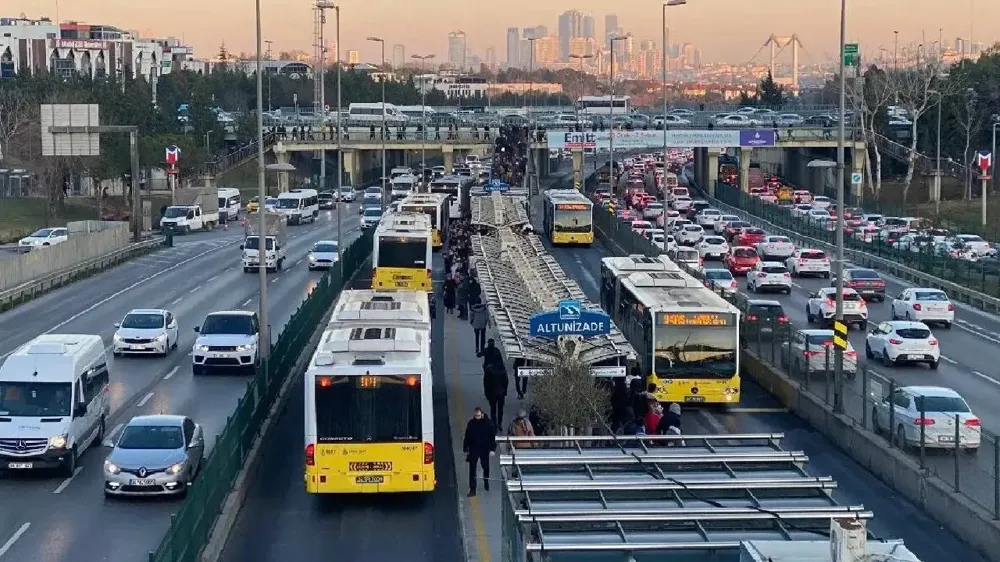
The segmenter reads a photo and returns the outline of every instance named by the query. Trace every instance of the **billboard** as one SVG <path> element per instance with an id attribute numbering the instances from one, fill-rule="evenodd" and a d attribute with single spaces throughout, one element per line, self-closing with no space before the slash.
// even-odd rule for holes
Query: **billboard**
<path id="1" fill-rule="evenodd" d="M 773 146 L 777 143 L 774 130 L 731 130 L 719 129 L 709 130 L 679 129 L 666 131 L 666 146 L 677 148 L 705 147 L 709 148 L 754 147 Z M 611 131 L 581 132 L 557 131 L 549 131 L 547 135 L 548 149 L 599 149 L 608 150 L 611 146 Z M 662 148 L 664 144 L 664 130 L 623 130 L 614 132 L 613 144 L 616 149 L 629 149 Z"/>

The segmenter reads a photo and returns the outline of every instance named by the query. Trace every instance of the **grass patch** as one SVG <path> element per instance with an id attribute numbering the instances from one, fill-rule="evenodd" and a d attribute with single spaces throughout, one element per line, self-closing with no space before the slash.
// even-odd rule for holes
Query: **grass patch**
<path id="1" fill-rule="evenodd" d="M 81 220 L 98 220 L 96 203 L 92 199 L 86 198 L 74 198 L 65 200 L 64 211 L 60 216 L 50 217 L 46 225 L 46 200 L 42 198 L 1 198 L 0 203 L 0 243 L 11 243 L 45 226 L 62 226 L 67 222 Z"/>

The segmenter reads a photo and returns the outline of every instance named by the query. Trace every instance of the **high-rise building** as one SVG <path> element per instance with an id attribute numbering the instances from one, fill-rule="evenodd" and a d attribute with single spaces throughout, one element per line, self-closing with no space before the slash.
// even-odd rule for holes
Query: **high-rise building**
<path id="1" fill-rule="evenodd" d="M 609 14 L 605 16 L 605 27 L 604 31 L 605 43 L 605 48 L 610 48 L 610 38 L 614 36 L 618 33 L 619 28 L 617 15 L 613 14 Z"/>
<path id="2" fill-rule="evenodd" d="M 684 43 L 681 50 L 681 57 L 683 60 L 683 64 L 685 68 L 697 68 L 700 64 L 700 55 L 696 47 L 691 43 Z"/>
<path id="3" fill-rule="evenodd" d="M 577 37 L 583 37 L 583 14 L 576 10 L 570 10 L 560 15 L 558 19 L 558 36 L 560 60 L 565 61 L 569 61 L 570 47 L 572 38 Z"/>
<path id="4" fill-rule="evenodd" d="M 467 69 L 466 63 L 467 59 L 466 54 L 467 49 L 466 44 L 466 34 L 462 31 L 455 31 L 448 34 L 448 62 L 457 69 Z"/>
<path id="5" fill-rule="evenodd" d="M 586 38 L 596 39 L 596 29 L 595 20 L 594 16 L 590 14 L 586 14 L 583 18 L 583 25 L 582 36 Z"/>
<path id="6" fill-rule="evenodd" d="M 393 68 L 401 68 L 406 65 L 406 61 L 405 46 L 402 44 L 394 44 L 392 48 L 392 64 Z"/>
<path id="7" fill-rule="evenodd" d="M 485 64 L 490 70 L 494 70 L 497 66 L 496 51 L 495 47 L 491 46 L 486 49 L 485 54 Z"/>
<path id="8" fill-rule="evenodd" d="M 520 30 L 516 27 L 507 28 L 506 51 L 506 63 L 508 67 L 516 68 L 521 66 L 520 51 Z"/>
<path id="9" fill-rule="evenodd" d="M 355 65 L 359 64 L 360 60 L 359 52 L 356 50 L 348 50 L 347 53 L 347 62 L 351 65 Z"/>

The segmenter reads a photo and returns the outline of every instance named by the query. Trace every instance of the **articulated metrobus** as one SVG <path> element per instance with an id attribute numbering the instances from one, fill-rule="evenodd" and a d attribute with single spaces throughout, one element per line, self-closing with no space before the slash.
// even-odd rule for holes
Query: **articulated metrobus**
<path id="1" fill-rule="evenodd" d="M 449 228 L 450 214 L 448 196 L 444 194 L 430 193 L 412 193 L 399 204 L 399 212 L 423 213 L 430 217 L 431 223 L 433 248 L 437 250 L 443 248 Z"/>
<path id="2" fill-rule="evenodd" d="M 593 226 L 593 202 L 576 189 L 550 189 L 545 192 L 544 219 L 544 226 L 546 234 L 553 244 L 568 244 L 591 245 L 594 239 Z"/>
<path id="3" fill-rule="evenodd" d="M 436 178 L 430 182 L 429 189 L 430 193 L 439 193 L 449 195 L 450 215 L 450 219 L 460 219 L 468 207 L 469 190 L 474 182 L 471 177 L 454 175 L 447 175 L 440 178 Z"/>
<path id="4" fill-rule="evenodd" d="M 432 281 L 432 257 L 433 247 L 430 218 L 422 213 L 410 213 L 397 212 L 387 214 L 376 227 L 373 244 L 372 264 L 373 268 L 372 287 L 378 289 L 399 289 L 429 292 L 433 290 Z"/>
<path id="5" fill-rule="evenodd" d="M 739 350 L 739 310 L 665 257 L 626 256 L 602 258 L 601 304 L 639 354 L 639 364 L 647 383 L 656 384 L 655 397 L 662 402 L 736 404 L 740 401 Z"/>
<path id="6" fill-rule="evenodd" d="M 325 330 L 305 376 L 305 454 L 304 483 L 308 494 L 332 494 L 432 492 L 436 485 L 430 327 L 403 326 L 394 318 L 387 320 L 341 321 Z"/>

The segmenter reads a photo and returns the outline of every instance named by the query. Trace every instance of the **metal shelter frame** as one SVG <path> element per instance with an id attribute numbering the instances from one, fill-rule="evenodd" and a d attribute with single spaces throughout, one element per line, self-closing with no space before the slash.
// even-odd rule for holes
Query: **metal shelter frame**
<path id="1" fill-rule="evenodd" d="M 555 364 L 561 353 L 555 341 L 530 336 L 530 317 L 537 313 L 556 309 L 560 300 L 569 299 L 578 300 L 584 310 L 601 310 L 589 300 L 576 282 L 565 273 L 535 234 L 522 231 L 529 222 L 526 193 L 494 193 L 470 198 L 473 226 L 480 228 L 480 233 L 472 236 L 473 264 L 478 273 L 486 304 L 497 327 L 503 351 L 508 360 L 521 359 L 544 365 Z M 615 362 L 624 366 L 637 358 L 635 350 L 613 324 L 610 334 L 582 341 L 578 345 L 580 361 L 592 365 Z"/>
<path id="2" fill-rule="evenodd" d="M 642 436 L 567 436 L 498 438 L 506 447 L 499 461 L 504 482 L 502 558 L 504 562 L 541 562 L 554 553 L 609 557 L 616 560 L 635 552 L 662 553 L 737 551 L 746 540 L 805 541 L 828 540 L 832 520 L 870 520 L 874 515 L 862 506 L 839 506 L 832 496 L 837 484 L 831 478 L 810 476 L 805 469 L 809 458 L 801 451 L 785 451 L 780 448 L 781 434 Z"/>

